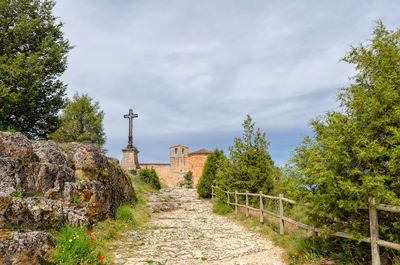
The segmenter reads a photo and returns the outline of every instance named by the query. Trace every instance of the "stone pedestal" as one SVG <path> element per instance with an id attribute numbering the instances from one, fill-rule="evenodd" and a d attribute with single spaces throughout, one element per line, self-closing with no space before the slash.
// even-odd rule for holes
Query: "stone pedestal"
<path id="1" fill-rule="evenodd" d="M 121 164 L 121 167 L 126 170 L 135 169 L 140 169 L 139 163 L 138 160 L 138 154 L 139 152 L 137 148 L 135 147 L 131 148 L 128 148 L 122 149 L 123 153 Z"/>

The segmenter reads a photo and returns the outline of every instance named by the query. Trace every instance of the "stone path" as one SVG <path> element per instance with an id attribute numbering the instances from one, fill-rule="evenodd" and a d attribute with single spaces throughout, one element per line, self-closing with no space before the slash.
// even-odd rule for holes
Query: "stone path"
<path id="1" fill-rule="evenodd" d="M 118 247 L 114 252 L 115 264 L 167 264 L 186 264 L 250 264 L 277 265 L 285 264 L 282 258 L 282 251 L 279 247 L 275 247 L 272 242 L 258 234 L 250 231 L 243 227 L 240 223 L 219 215 L 212 213 L 211 202 L 197 199 L 196 189 L 168 188 L 162 190 L 157 197 L 159 201 L 164 201 L 162 208 L 168 208 L 174 205 L 178 207 L 170 211 L 162 211 L 153 213 L 148 229 L 141 234 L 136 232 L 128 233 L 126 241 L 118 243 Z M 153 202 L 153 205 L 160 206 L 160 202 Z"/>

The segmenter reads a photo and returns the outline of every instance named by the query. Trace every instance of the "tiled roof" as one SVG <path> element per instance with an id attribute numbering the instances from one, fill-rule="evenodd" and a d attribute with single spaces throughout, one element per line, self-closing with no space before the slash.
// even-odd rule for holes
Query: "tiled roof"
<path id="1" fill-rule="evenodd" d="M 189 153 L 189 155 L 200 154 L 208 154 L 212 153 L 211 151 L 203 148 L 204 149 L 197 150 L 193 152 Z"/>

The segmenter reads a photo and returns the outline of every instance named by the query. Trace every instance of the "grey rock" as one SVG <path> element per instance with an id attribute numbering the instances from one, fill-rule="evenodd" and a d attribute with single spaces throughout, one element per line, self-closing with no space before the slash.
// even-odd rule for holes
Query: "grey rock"
<path id="1" fill-rule="evenodd" d="M 97 147 L 91 144 L 71 142 L 72 143 L 65 143 L 65 148 L 67 153 L 71 158 L 76 170 L 88 170 L 105 169 L 109 167 L 108 162 L 108 158 L 102 153 L 100 151 Z"/>
<path id="2" fill-rule="evenodd" d="M 19 169 L 20 165 L 20 160 L 19 158 L 11 157 L 0 157 L 0 191 L 9 194 L 13 193 L 16 189 L 17 181 L 15 177 L 15 172 Z"/>
<path id="3" fill-rule="evenodd" d="M 71 161 L 67 154 L 56 142 L 52 141 L 32 141 L 33 152 L 37 155 L 42 163 L 47 163 L 65 166 L 69 166 L 71 163 Z"/>
<path id="4" fill-rule="evenodd" d="M 0 238 L 3 240 L 0 240 L 0 264 L 9 265 L 25 265 L 27 264 L 32 265 L 41 264 L 45 264 L 44 256 L 49 249 L 49 242 L 47 233 L 43 232 L 31 231 L 12 231 L 4 230 L 0 229 Z"/>
<path id="5" fill-rule="evenodd" d="M 117 208 L 120 204 L 134 199 L 135 193 L 129 178 L 114 159 L 106 157 L 98 148 L 91 144 L 73 143 L 63 144 L 63 148 L 53 141 L 31 141 L 20 133 L 0 132 L 0 227 L 7 225 L 16 225 L 25 229 L 48 228 L 62 224 L 79 225 L 98 222 L 114 215 Z M 12 237 L 17 238 L 24 238 L 25 242 L 16 242 L 11 239 L 0 241 L 0 264 L 35 264 L 41 262 L 42 252 L 46 252 L 44 237 L 39 239 L 41 234 L 20 235 Z M 17 190 L 22 194 L 22 198 L 10 196 Z M 36 244 L 30 243 L 32 238 L 39 238 Z M 25 251 L 26 247 L 30 251 Z M 13 250 L 16 254 L 15 259 Z"/>
<path id="6" fill-rule="evenodd" d="M 34 154 L 32 145 L 27 137 L 20 133 L 16 133 L 2 132 L 0 130 L 0 157 L 9 157 L 16 158 L 23 161 L 28 162 L 38 162 L 38 157 Z"/>
<path id="7" fill-rule="evenodd" d="M 74 171 L 70 168 L 66 166 L 55 164 L 34 162 L 20 166 L 15 175 L 16 186 L 23 190 L 27 195 L 32 194 L 44 194 L 48 198 L 59 199 L 62 195 L 65 182 L 70 182 L 75 180 Z"/>
<path id="8" fill-rule="evenodd" d="M 179 182 L 179 186 L 182 186 L 180 187 L 184 186 L 193 185 L 193 181 L 189 180 L 183 180 Z"/>
<path id="9" fill-rule="evenodd" d="M 48 228 L 53 227 L 54 225 L 67 223 L 73 225 L 83 225 L 87 220 L 88 216 L 86 207 L 78 204 L 67 204 L 60 201 L 43 198 L 35 198 L 31 197 L 23 198 L 16 198 L 0 192 L 0 223 L 17 225 L 25 229 Z"/>

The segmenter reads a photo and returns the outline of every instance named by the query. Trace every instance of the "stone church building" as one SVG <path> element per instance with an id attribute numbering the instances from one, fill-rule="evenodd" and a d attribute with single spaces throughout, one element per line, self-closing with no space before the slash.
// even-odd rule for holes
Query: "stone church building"
<path id="1" fill-rule="evenodd" d="M 180 181 L 184 180 L 184 175 L 189 171 L 193 172 L 192 179 L 195 186 L 198 182 L 202 174 L 203 168 L 208 156 L 212 152 L 206 149 L 202 149 L 189 153 L 189 148 L 185 146 L 181 145 L 177 145 L 169 148 L 170 150 L 170 163 L 140 163 L 140 167 L 149 169 L 154 168 L 158 175 L 160 179 L 160 181 L 168 186 L 178 186 Z"/>

